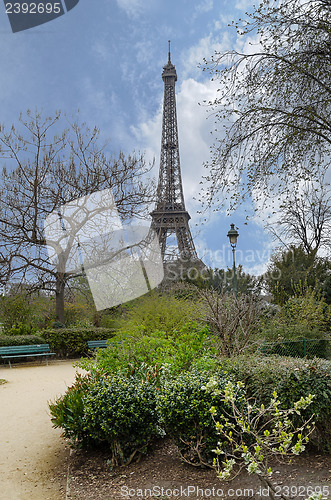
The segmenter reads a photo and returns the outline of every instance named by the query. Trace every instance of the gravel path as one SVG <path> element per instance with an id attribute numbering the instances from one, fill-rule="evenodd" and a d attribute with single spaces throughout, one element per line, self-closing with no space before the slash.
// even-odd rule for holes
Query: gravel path
<path id="1" fill-rule="evenodd" d="M 76 369 L 73 365 L 73 361 L 51 361 L 47 367 L 44 360 L 42 364 L 18 364 L 9 369 L 8 365 L 0 367 L 0 379 L 5 379 L 9 382 L 0 386 L 0 500 L 66 500 L 66 477 L 69 448 L 61 437 L 61 430 L 52 427 L 48 410 L 48 402 L 63 394 L 68 386 L 72 384 L 75 378 Z"/>

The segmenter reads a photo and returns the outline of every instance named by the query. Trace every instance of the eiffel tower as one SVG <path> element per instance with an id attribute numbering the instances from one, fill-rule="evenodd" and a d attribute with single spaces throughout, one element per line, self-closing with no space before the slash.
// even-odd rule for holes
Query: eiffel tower
<path id="1" fill-rule="evenodd" d="M 151 228 L 155 231 L 159 239 L 163 261 L 168 261 L 172 259 L 183 260 L 187 262 L 199 261 L 188 223 L 190 216 L 185 207 L 181 176 L 176 108 L 175 87 L 177 76 L 175 66 L 171 63 L 170 44 L 169 40 L 168 62 L 163 68 L 162 78 L 164 82 L 164 92 L 163 115 L 161 148 L 159 177 L 157 191 L 157 200 L 155 209 L 151 212 L 152 222 Z M 176 244 L 167 245 L 167 239 L 171 234 Z"/>

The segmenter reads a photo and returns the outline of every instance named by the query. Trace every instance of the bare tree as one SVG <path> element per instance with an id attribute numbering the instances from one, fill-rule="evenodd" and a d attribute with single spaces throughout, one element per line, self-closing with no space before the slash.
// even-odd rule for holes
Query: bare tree
<path id="1" fill-rule="evenodd" d="M 259 301 L 252 296 L 242 294 L 237 299 L 234 294 L 218 293 L 215 290 L 203 289 L 199 291 L 202 303 L 206 310 L 205 320 L 219 340 L 220 351 L 223 356 L 228 357 L 241 354 L 253 344 L 254 334 L 257 328 L 260 311 Z"/>
<path id="2" fill-rule="evenodd" d="M 219 135 L 213 147 L 213 158 L 208 167 L 206 179 L 208 186 L 203 192 L 208 203 L 223 204 L 223 193 L 227 194 L 233 207 L 244 198 L 253 194 L 255 198 L 264 198 L 268 192 L 280 193 L 291 182 L 300 179 L 310 180 L 322 170 L 329 168 L 331 148 L 331 70 L 331 5 L 329 0 L 262 0 L 261 4 L 243 20 L 233 24 L 242 40 L 243 52 L 236 50 L 215 54 L 211 61 L 207 61 L 204 69 L 211 71 L 212 79 L 220 82 L 218 98 L 209 104 L 219 128 L 215 133 Z"/>
<path id="3" fill-rule="evenodd" d="M 273 235 L 285 245 L 301 245 L 308 255 L 316 255 L 321 248 L 330 253 L 331 245 L 331 193 L 329 185 L 321 180 L 318 186 L 314 183 L 310 182 L 306 182 L 302 189 L 289 193 L 279 207 L 279 213 L 276 221 L 266 226 Z"/>
<path id="4" fill-rule="evenodd" d="M 92 130 L 85 124 L 65 122 L 65 128 L 62 122 L 64 118 L 59 111 L 54 117 L 43 117 L 40 113 L 27 111 L 26 116 L 20 116 L 19 123 L 7 130 L 5 126 L 0 126 L 0 155 L 5 163 L 0 175 L 1 182 L 0 193 L 0 279 L 3 284 L 15 279 L 30 285 L 30 290 L 41 289 L 54 291 L 56 296 L 56 316 L 59 321 L 64 322 L 64 293 L 66 285 L 72 277 L 77 276 L 77 272 L 67 272 L 51 263 L 47 253 L 44 223 L 48 215 L 70 201 L 103 189 L 111 189 L 115 200 L 118 213 L 124 221 L 134 216 L 144 217 L 154 189 L 153 183 L 145 177 L 149 169 L 144 160 L 143 156 L 134 154 L 126 156 L 121 152 L 116 158 L 106 153 L 105 146 L 100 145 L 100 132 L 96 127 Z"/>

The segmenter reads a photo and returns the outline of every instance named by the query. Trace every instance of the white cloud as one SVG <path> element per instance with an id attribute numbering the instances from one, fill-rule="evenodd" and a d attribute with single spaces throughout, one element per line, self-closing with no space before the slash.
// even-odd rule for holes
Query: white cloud
<path id="1" fill-rule="evenodd" d="M 182 64 L 183 78 L 199 73 L 201 75 L 202 70 L 197 68 L 203 63 L 204 58 L 209 59 L 216 51 L 219 52 L 225 51 L 230 49 L 231 45 L 228 32 L 223 32 L 221 37 L 210 34 L 204 38 L 200 39 L 198 43 L 192 46 L 182 54 Z"/>
<path id="2" fill-rule="evenodd" d="M 256 5 L 256 0 L 238 0 L 235 4 L 235 8 L 236 8 L 239 10 L 245 10 L 249 9 L 255 5 Z"/>
<path id="3" fill-rule="evenodd" d="M 116 0 L 117 2 L 118 7 L 124 10 L 129 17 L 136 17 L 140 15 L 147 10 L 153 7 L 155 0 Z"/>
<path id="4" fill-rule="evenodd" d="M 197 5 L 195 9 L 197 13 L 207 12 L 211 11 L 213 9 L 214 5 L 214 4 L 213 0 L 203 0 L 202 2 Z"/>
<path id="5" fill-rule="evenodd" d="M 109 48 L 106 42 L 104 41 L 99 40 L 95 40 L 92 45 L 92 52 L 99 58 L 103 61 L 105 61 L 109 60 L 110 55 Z"/>
<path id="6" fill-rule="evenodd" d="M 98 110 L 104 110 L 109 104 L 109 100 L 106 95 L 105 91 L 97 88 L 92 78 L 87 77 L 82 80 L 82 87 L 85 99 L 85 103 L 89 103 L 92 107 Z"/>

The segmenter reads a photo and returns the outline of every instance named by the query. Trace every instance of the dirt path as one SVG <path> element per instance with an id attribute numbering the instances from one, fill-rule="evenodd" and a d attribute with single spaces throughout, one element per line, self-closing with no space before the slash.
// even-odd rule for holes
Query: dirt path
<path id="1" fill-rule="evenodd" d="M 69 448 L 61 437 L 61 431 L 52 427 L 49 415 L 47 402 L 64 393 L 67 387 L 73 383 L 76 371 L 72 361 L 51 361 L 47 367 L 45 363 L 33 365 L 17 365 L 10 369 L 6 366 L 0 366 L 0 378 L 5 379 L 9 382 L 0 386 L 0 500 L 64 500 L 66 496 L 66 477 Z"/>

